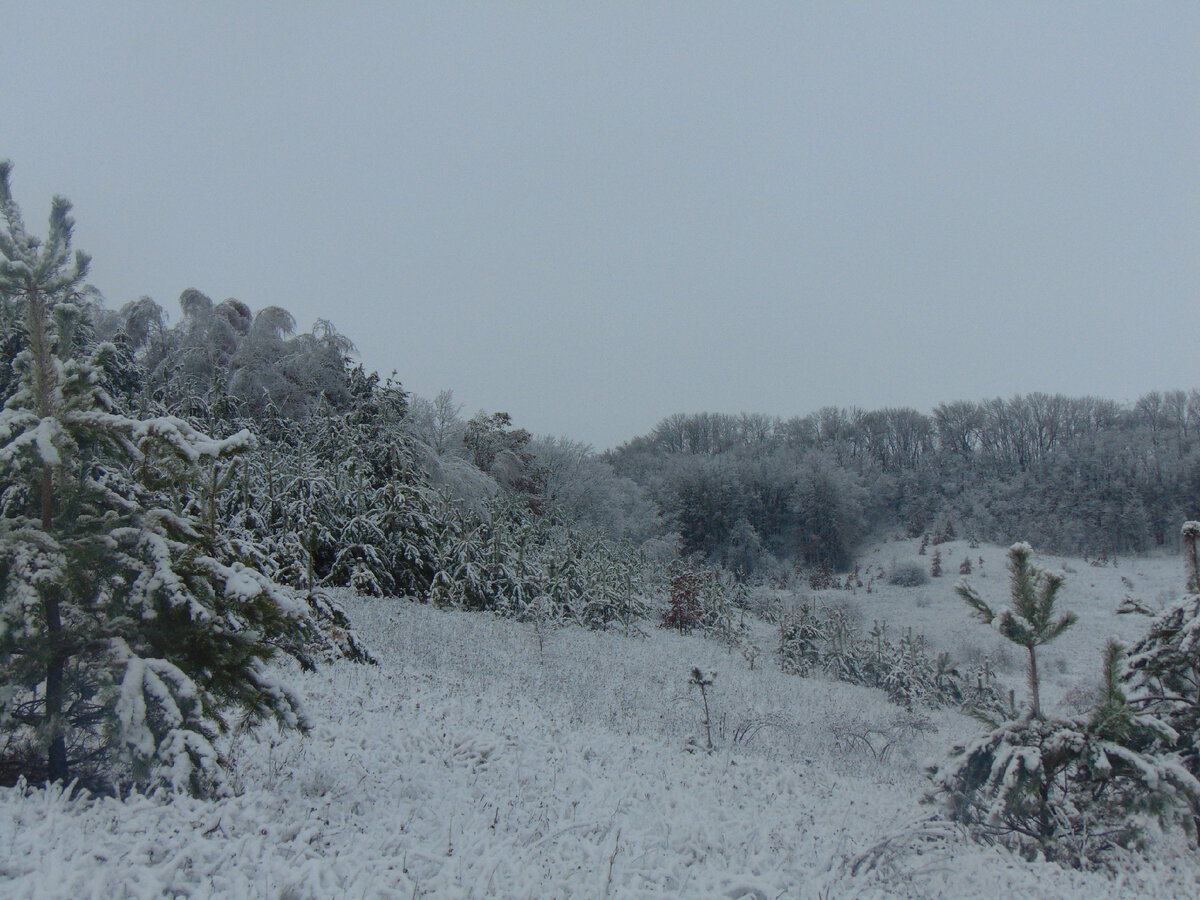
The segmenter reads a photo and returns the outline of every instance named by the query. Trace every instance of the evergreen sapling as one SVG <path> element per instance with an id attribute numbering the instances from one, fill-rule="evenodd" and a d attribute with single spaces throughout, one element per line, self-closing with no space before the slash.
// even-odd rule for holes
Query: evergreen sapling
<path id="1" fill-rule="evenodd" d="M 0 413 L 0 728 L 8 735 L 7 779 L 17 775 L 65 783 L 75 778 L 99 789 L 164 783 L 179 790 L 210 794 L 228 790 L 213 739 L 233 715 L 252 722 L 271 715 L 284 727 L 308 727 L 301 700 L 266 663 L 282 649 L 309 664 L 305 645 L 311 624 L 301 602 L 262 573 L 226 556 L 215 534 L 185 511 L 204 463 L 230 458 L 254 443 L 248 430 L 218 441 L 171 415 L 141 420 L 122 414 L 103 387 L 102 370 L 114 347 L 100 343 L 83 359 L 78 352 L 88 258 L 70 250 L 73 223 L 66 200 L 54 198 L 46 241 L 28 234 L 9 188 L 10 163 L 0 161 L 0 304 L 19 316 L 25 345 L 12 364 L 19 383 Z"/>
<path id="2" fill-rule="evenodd" d="M 1012 608 L 997 615 L 964 581 L 957 590 L 976 616 L 1028 651 L 1031 703 L 1019 717 L 992 721 L 992 729 L 974 740 L 955 746 L 944 763 L 928 770 L 938 798 L 951 817 L 967 826 L 976 838 L 1009 846 L 1028 856 L 1042 855 L 1077 867 L 1119 861 L 1124 850 L 1143 846 L 1147 825 L 1185 824 L 1200 797 L 1200 784 L 1172 753 L 1161 752 L 1177 735 L 1162 719 L 1139 712 L 1122 691 L 1124 649 L 1112 641 L 1104 650 L 1100 696 L 1091 714 L 1065 719 L 1045 718 L 1039 704 L 1036 648 L 1060 636 L 1075 620 L 1071 614 L 1057 615 L 1054 602 L 1064 579 L 1038 571 L 1029 561 L 1030 546 L 1016 543 L 1009 551 Z"/>
<path id="3" fill-rule="evenodd" d="M 1033 715 L 1041 719 L 1040 687 L 1036 648 L 1054 640 L 1078 620 L 1074 613 L 1056 614 L 1057 597 L 1065 582 L 1062 576 L 1041 571 L 1030 562 L 1032 549 L 1028 543 L 1016 543 L 1009 549 L 1008 562 L 1011 580 L 1011 608 L 996 613 L 965 580 L 956 586 L 956 593 L 967 603 L 975 617 L 994 628 L 1009 641 L 1026 648 L 1028 655 L 1027 672 Z"/>

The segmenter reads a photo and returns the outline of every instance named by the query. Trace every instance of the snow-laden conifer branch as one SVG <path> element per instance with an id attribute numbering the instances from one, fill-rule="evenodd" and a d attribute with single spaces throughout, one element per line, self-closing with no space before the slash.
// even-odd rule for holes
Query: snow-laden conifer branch
<path id="1" fill-rule="evenodd" d="M 88 355 L 74 343 L 82 317 L 88 257 L 71 251 L 70 204 L 56 197 L 45 242 L 27 235 L 9 188 L 9 165 L 0 166 L 0 201 L 6 225 L 0 228 L 0 299 L 19 311 L 28 341 L 13 365 L 18 382 L 0 413 L 0 494 L 7 506 L 0 537 L 0 687 L 5 710 L 22 708 L 21 725 L 7 736 L 7 747 L 45 760 L 43 780 L 64 781 L 82 776 L 91 787 L 166 785 L 202 793 L 224 790 L 219 757 L 210 741 L 232 706 L 251 718 L 274 717 L 282 727 L 306 727 L 300 699 L 266 664 L 281 648 L 311 666 L 306 646 L 317 634 L 306 605 L 262 571 L 234 558 L 211 520 L 202 528 L 193 517 L 202 462 L 231 458 L 255 447 L 251 432 L 243 428 L 224 438 L 213 437 L 181 417 L 165 414 L 142 418 L 124 414 L 106 390 L 101 365 L 116 358 L 113 344 L 99 344 Z"/>

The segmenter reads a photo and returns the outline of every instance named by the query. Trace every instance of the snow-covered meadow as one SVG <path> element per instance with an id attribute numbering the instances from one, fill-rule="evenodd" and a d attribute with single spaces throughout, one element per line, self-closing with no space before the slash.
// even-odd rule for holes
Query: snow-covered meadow
<path id="1" fill-rule="evenodd" d="M 645 625 L 645 635 L 540 629 L 489 616 L 345 595 L 343 601 L 379 667 L 337 663 L 314 674 L 290 673 L 316 724 L 311 735 L 280 734 L 272 727 L 236 736 L 228 748 L 240 793 L 225 800 L 143 798 L 95 800 L 32 788 L 0 790 L 0 895 L 7 897 L 531 897 L 1191 897 L 1200 895 L 1200 859 L 1176 836 L 1168 836 L 1120 877 L 1068 870 L 973 844 L 920 801 L 928 788 L 922 766 L 980 725 L 955 712 L 936 711 L 914 721 L 875 690 L 782 674 L 773 657 L 775 630 L 765 623 L 749 623 L 761 651 L 752 670 L 745 656 L 697 636 L 682 636 Z M 1099 648 L 1109 635 L 1136 638 L 1146 620 L 1115 613 L 1125 593 L 1154 606 L 1178 594 L 1183 574 L 1177 558 L 1120 559 L 1117 568 L 1043 556 L 1038 564 L 1068 573 L 1063 606 L 1080 614 L 1079 624 L 1046 650 L 1045 696 L 1049 709 L 1066 709 L 1096 678 Z M 819 602 L 844 603 L 867 624 L 883 618 L 895 629 L 910 627 L 957 657 L 991 655 L 1001 676 L 1022 694 L 1021 660 L 952 595 L 960 560 L 969 553 L 975 569 L 969 580 L 991 602 L 1003 605 L 1007 585 L 1003 549 L 942 545 L 945 575 L 922 587 L 822 592 Z M 915 541 L 893 541 L 866 550 L 861 565 L 875 570 L 918 557 Z M 716 751 L 707 754 L 700 695 L 687 678 L 692 666 L 717 673 L 708 694 Z"/>

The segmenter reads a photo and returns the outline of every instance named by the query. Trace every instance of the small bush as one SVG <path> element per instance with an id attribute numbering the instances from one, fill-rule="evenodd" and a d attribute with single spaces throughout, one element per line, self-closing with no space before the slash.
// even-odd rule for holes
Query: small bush
<path id="1" fill-rule="evenodd" d="M 835 575 L 827 564 L 822 563 L 815 568 L 809 571 L 807 576 L 810 589 L 817 590 L 839 589 L 842 585 L 839 578 Z"/>
<path id="2" fill-rule="evenodd" d="M 1152 719 L 1131 714 L 1122 701 L 1100 705 L 1089 715 L 1060 720 L 1036 718 L 1030 706 L 1020 718 L 1000 722 L 977 740 L 954 747 L 947 762 L 928 770 L 935 786 L 934 794 L 948 814 L 982 843 L 1003 845 L 1031 859 L 1041 856 L 1076 868 L 1120 864 L 1123 849 L 1145 850 L 1146 827 L 1156 820 L 1159 828 L 1177 823 L 1187 827 L 1187 812 L 1196 801 L 1196 782 L 1173 760 L 1148 753 L 1157 733 Z"/>
<path id="3" fill-rule="evenodd" d="M 956 539 L 956 533 L 951 520 L 947 519 L 938 531 L 933 537 L 933 543 L 935 546 L 939 544 L 948 543 Z"/>
<path id="4" fill-rule="evenodd" d="M 697 628 L 706 636 L 723 642 L 731 648 L 746 642 L 746 630 L 744 624 L 744 594 L 741 587 L 735 583 L 730 575 L 714 569 L 695 570 L 689 568 L 675 573 L 670 579 L 668 605 L 660 620 L 661 627 L 675 629 L 685 634 Z"/>
<path id="5" fill-rule="evenodd" d="M 684 571 L 673 576 L 670 585 L 668 609 L 662 614 L 661 627 L 676 629 L 681 633 L 688 633 L 700 624 L 701 612 L 700 595 L 704 585 L 704 578 L 700 573 L 692 571 Z"/>
<path id="6" fill-rule="evenodd" d="M 830 732 L 839 751 L 869 755 L 876 763 L 886 763 L 898 747 L 904 752 L 910 752 L 910 744 L 921 735 L 936 733 L 937 729 L 931 719 L 923 713 L 907 710 L 898 712 L 886 721 L 857 714 L 830 723 Z"/>
<path id="7" fill-rule="evenodd" d="M 917 587 L 927 584 L 929 580 L 928 576 L 921 565 L 915 562 L 905 562 L 894 565 L 888 576 L 888 583 L 895 586 L 908 587 Z"/>
<path id="8" fill-rule="evenodd" d="M 894 639 L 888 635 L 886 623 L 876 621 L 869 633 L 863 634 L 850 611 L 844 608 L 825 608 L 803 603 L 780 623 L 779 660 L 783 671 L 803 676 L 819 671 L 838 680 L 883 690 L 892 702 L 910 709 L 918 703 L 933 707 L 952 706 L 990 712 L 1004 711 L 1006 707 L 988 666 L 956 667 L 947 654 L 933 655 L 922 636 L 907 630 Z"/>

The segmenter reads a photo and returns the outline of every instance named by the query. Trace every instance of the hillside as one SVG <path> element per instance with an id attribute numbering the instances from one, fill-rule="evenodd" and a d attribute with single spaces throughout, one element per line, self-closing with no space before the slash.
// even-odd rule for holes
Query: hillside
<path id="1" fill-rule="evenodd" d="M 546 632 L 496 617 L 347 594 L 343 598 L 361 635 L 381 660 L 378 668 L 339 663 L 294 679 L 317 725 L 309 738 L 265 728 L 236 736 L 229 747 L 241 795 L 227 800 L 67 799 L 57 790 L 0 790 L 0 886 L 7 897 L 263 896 L 268 897 L 570 896 L 815 897 L 863 896 L 1176 897 L 1200 893 L 1200 864 L 1178 836 L 1165 839 L 1119 879 L 1037 863 L 973 844 L 919 802 L 927 787 L 921 765 L 980 726 L 955 712 L 931 712 L 926 725 L 902 734 L 903 714 L 877 691 L 781 673 L 770 655 L 773 628 L 755 620 L 752 629 L 765 650 L 755 667 L 710 641 L 648 627 L 645 636 L 567 628 Z M 1132 637 L 1142 624 L 1113 612 L 1129 577 L 1135 595 L 1154 604 L 1180 581 L 1177 559 L 1121 559 L 1116 569 L 1051 557 L 1039 562 L 1072 568 L 1063 602 L 1082 622 L 1047 653 L 1047 700 L 1055 704 L 1094 675 L 1096 649 L 1111 630 Z M 995 639 L 951 594 L 957 573 L 922 587 L 823 592 L 825 602 L 846 602 L 862 616 L 926 631 L 932 645 L 959 653 L 992 653 Z M 687 681 L 691 666 L 718 672 L 709 693 L 717 751 L 705 754 L 700 697 Z M 1002 548 L 970 549 L 985 565 L 970 580 L 986 595 L 1005 591 Z M 868 550 L 862 564 L 879 565 L 916 557 L 916 542 L 892 542 Z M 872 729 L 898 739 L 887 754 Z M 1000 673 L 1020 689 L 1019 664 Z M 958 546 L 942 550 L 957 572 Z M 856 732 L 877 741 L 873 750 L 854 739 Z"/>

